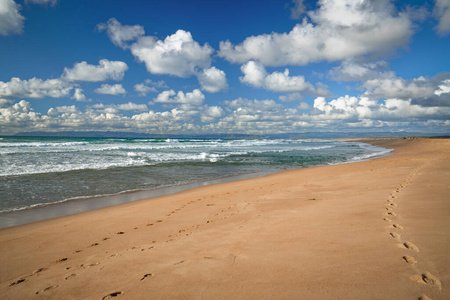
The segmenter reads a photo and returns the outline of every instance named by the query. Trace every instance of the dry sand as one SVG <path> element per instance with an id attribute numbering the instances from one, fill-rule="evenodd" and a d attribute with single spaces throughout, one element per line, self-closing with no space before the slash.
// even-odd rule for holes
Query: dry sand
<path id="1" fill-rule="evenodd" d="M 202 187 L 163 197 L 139 201 L 71 216 L 0 230 L 1 276 L 0 294 L 2 299 L 171 299 L 429 299 L 450 299 L 450 199 L 449 195 L 450 173 L 450 140 L 406 139 L 375 139 L 367 142 L 395 149 L 393 155 L 365 162 L 288 171 L 268 176 Z"/>

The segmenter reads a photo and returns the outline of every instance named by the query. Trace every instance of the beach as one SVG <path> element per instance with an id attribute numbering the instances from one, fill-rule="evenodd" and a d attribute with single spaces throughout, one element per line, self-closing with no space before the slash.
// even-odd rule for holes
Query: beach
<path id="1" fill-rule="evenodd" d="M 367 161 L 286 171 L 261 177 L 204 186 L 165 196 L 133 202 L 0 230 L 1 280 L 0 293 L 3 299 L 121 299 L 414 299 L 450 299 L 450 293 L 450 237 L 450 202 L 448 197 L 450 178 L 450 139 L 410 139 L 390 138 L 386 139 L 365 139 L 357 141 L 394 149 L 391 155 Z"/>

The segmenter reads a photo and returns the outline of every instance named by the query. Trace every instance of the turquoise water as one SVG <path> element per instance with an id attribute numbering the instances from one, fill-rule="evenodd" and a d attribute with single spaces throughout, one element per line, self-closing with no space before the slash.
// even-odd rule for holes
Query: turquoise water
<path id="1" fill-rule="evenodd" d="M 298 168 L 360 161 L 387 154 L 390 150 L 366 144 L 326 140 L 268 139 L 236 139 L 232 140 L 220 139 L 117 139 L 95 138 L 2 137 L 0 141 L 0 212 L 15 211 L 78 199 L 119 194 L 125 192 L 147 190 L 163 187 L 180 185 L 236 175 L 279 171 Z"/>

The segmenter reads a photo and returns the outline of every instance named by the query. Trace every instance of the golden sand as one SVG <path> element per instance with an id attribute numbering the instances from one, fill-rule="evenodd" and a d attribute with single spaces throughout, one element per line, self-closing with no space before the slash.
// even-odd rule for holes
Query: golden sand
<path id="1" fill-rule="evenodd" d="M 262 177 L 201 187 L 168 196 L 144 200 L 60 218 L 0 230 L 0 296 L 4 299 L 310 299 L 450 299 L 450 140 L 414 139 L 376 139 L 364 141 L 396 150 L 392 155 L 370 161 L 289 171 Z"/>

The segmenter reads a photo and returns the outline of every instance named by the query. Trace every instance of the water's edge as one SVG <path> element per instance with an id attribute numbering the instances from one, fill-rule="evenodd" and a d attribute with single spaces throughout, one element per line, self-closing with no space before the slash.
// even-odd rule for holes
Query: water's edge
<path id="1" fill-rule="evenodd" d="M 117 195 L 104 196 L 81 199 L 73 200 L 17 211 L 0 213 L 0 229 L 56 218 L 108 207 L 146 199 L 169 195 L 198 187 L 209 185 L 234 181 L 265 176 L 279 172 L 279 170 L 276 171 L 237 175 L 221 178 L 187 184 L 164 187 L 148 190 L 122 193 Z"/>
<path id="2" fill-rule="evenodd" d="M 235 175 L 187 184 L 164 187 L 148 190 L 120 193 L 122 194 L 77 199 L 18 211 L 6 212 L 0 213 L 0 229 L 17 226 L 40 221 L 61 217 L 127 203 L 135 201 L 169 195 L 198 187 L 215 184 L 260 177 L 280 172 L 280 169 L 272 171 Z M 389 151 L 386 154 L 372 157 L 366 160 L 370 160 L 379 158 L 390 155 Z M 338 163 L 342 164 L 360 162 L 364 160 Z"/>

